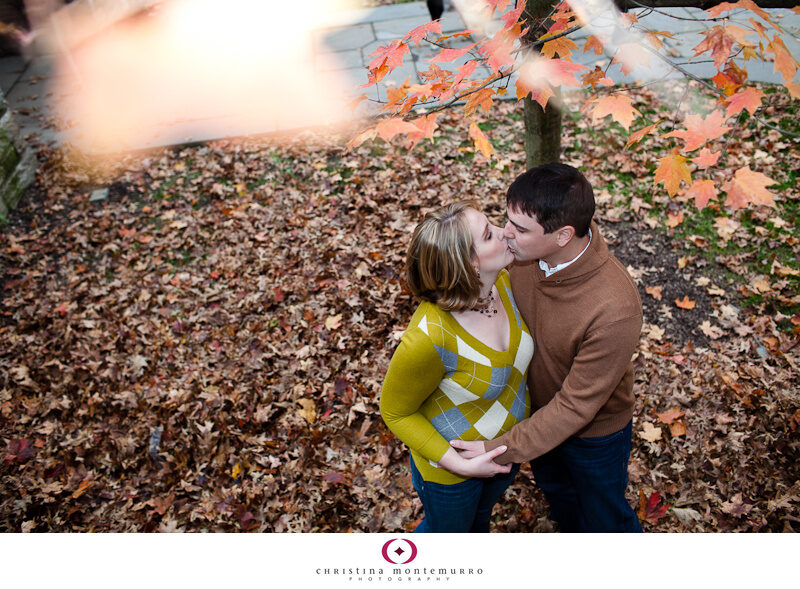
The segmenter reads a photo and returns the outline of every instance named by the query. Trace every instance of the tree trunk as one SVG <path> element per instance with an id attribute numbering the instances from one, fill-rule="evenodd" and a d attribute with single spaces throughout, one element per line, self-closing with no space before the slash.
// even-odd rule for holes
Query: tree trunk
<path id="1" fill-rule="evenodd" d="M 561 112 L 557 105 L 561 93 L 556 91 L 555 96 L 549 100 L 546 109 L 542 109 L 538 102 L 534 101 L 528 95 L 524 100 L 524 114 L 525 132 L 524 145 L 526 153 L 526 170 L 544 163 L 555 162 L 560 159 L 561 145 Z M 546 23 L 538 27 L 534 25 L 548 15 L 552 9 L 553 0 L 528 0 L 522 18 L 528 21 L 531 29 L 522 40 L 530 45 L 546 30 Z"/>
<path id="2" fill-rule="evenodd" d="M 556 162 L 560 159 L 561 143 L 561 110 L 555 106 L 555 99 L 560 93 L 549 101 L 546 109 L 542 109 L 539 103 L 533 100 L 529 96 L 524 99 L 525 142 L 526 160 L 526 170 L 545 163 Z"/>

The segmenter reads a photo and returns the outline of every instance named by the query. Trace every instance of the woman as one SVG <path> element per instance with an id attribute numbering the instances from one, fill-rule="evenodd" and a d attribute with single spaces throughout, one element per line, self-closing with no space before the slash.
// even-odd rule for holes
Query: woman
<path id="1" fill-rule="evenodd" d="M 533 351 L 533 341 L 515 306 L 506 267 L 514 259 L 499 227 L 490 224 L 471 202 L 449 204 L 431 213 L 416 227 L 409 247 L 406 266 L 406 279 L 411 292 L 422 301 L 414 314 L 390 363 L 383 385 L 380 406 L 385 424 L 410 448 L 412 481 L 422 502 L 425 515 L 415 532 L 488 532 L 492 508 L 515 477 L 519 465 L 498 465 L 491 460 L 506 449 L 502 446 L 482 456 L 467 460 L 448 444 L 452 439 L 475 440 L 493 439 L 530 415 L 530 401 L 526 386 L 526 373 Z"/>

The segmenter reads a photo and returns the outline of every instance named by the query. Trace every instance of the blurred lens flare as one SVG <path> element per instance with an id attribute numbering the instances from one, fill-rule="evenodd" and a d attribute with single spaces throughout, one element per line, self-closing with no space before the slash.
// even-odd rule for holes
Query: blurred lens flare
<path id="1" fill-rule="evenodd" d="M 264 133 L 334 123 L 346 114 L 347 84 L 325 60 L 326 49 L 314 44 L 320 42 L 320 33 L 312 34 L 345 7 L 345 3 L 328 0 L 305 0 L 302 4 L 283 0 L 173 0 L 160 5 L 150 13 L 118 22 L 62 51 L 57 62 L 57 95 L 62 97 L 55 106 L 68 141 L 87 151 L 118 151 L 186 141 Z M 73 15 L 52 27 L 60 39 L 81 38 L 71 34 L 83 26 Z"/>

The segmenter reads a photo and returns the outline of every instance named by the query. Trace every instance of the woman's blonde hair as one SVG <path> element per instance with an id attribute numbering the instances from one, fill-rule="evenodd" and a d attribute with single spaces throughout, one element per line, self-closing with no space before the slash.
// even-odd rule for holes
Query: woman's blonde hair
<path id="1" fill-rule="evenodd" d="M 464 211 L 468 208 L 477 208 L 475 201 L 462 201 L 446 205 L 427 214 L 424 220 L 415 228 L 408 250 L 406 264 L 406 281 L 411 292 L 420 299 L 435 303 L 442 309 L 448 311 L 458 311 L 475 307 L 479 300 L 481 284 L 478 273 L 473 265 L 475 253 L 472 235 Z"/>

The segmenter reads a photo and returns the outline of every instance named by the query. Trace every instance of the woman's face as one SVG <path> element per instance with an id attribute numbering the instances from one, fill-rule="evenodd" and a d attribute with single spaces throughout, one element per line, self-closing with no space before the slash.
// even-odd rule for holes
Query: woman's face
<path id="1" fill-rule="evenodd" d="M 472 208 L 468 208 L 464 210 L 464 215 L 467 220 L 472 236 L 475 252 L 474 264 L 475 262 L 482 276 L 487 276 L 498 272 L 513 262 L 514 258 L 503 235 L 503 228 L 490 224 L 484 214 Z"/>

